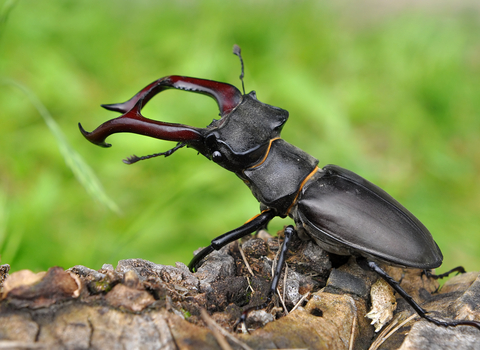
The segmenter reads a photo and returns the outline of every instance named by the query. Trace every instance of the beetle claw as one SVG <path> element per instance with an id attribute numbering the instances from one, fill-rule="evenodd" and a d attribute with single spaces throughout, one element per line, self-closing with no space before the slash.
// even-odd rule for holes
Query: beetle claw
<path id="1" fill-rule="evenodd" d="M 137 162 L 142 159 L 139 159 L 141 158 L 135 155 L 132 155 L 128 157 L 127 158 L 122 160 L 123 162 L 124 163 L 129 165 Z"/>
<path id="2" fill-rule="evenodd" d="M 246 318 L 249 310 L 245 311 L 244 311 L 240 317 L 236 322 L 233 327 L 234 332 L 236 332 L 238 328 L 239 325 L 242 324 L 247 333 L 250 334 L 250 333 L 247 326 L 246 322 Z"/>

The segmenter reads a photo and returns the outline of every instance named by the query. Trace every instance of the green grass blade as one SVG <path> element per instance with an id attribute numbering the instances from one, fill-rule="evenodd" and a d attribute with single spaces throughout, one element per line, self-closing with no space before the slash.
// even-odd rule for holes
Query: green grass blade
<path id="1" fill-rule="evenodd" d="M 50 113 L 33 92 L 23 85 L 13 80 L 2 80 L 5 84 L 14 86 L 23 92 L 37 110 L 54 136 L 60 151 L 67 165 L 72 171 L 76 178 L 85 189 L 90 196 L 115 213 L 120 214 L 121 212 L 117 205 L 105 192 L 99 180 L 92 170 L 79 154 L 74 150 L 67 140 L 64 134 Z"/>

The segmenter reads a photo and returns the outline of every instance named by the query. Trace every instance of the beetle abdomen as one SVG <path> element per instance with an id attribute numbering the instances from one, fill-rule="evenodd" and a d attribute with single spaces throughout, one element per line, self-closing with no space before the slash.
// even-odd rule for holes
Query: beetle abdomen
<path id="1" fill-rule="evenodd" d="M 321 175 L 312 179 L 303 189 L 297 204 L 295 216 L 298 225 L 302 226 L 312 238 L 327 250 L 332 252 L 365 256 L 374 258 L 398 265 L 426 269 L 434 268 L 440 266 L 443 259 L 442 254 L 427 228 L 412 214 L 393 198 L 380 188 L 352 172 L 334 165 L 328 165 L 321 170 Z"/>

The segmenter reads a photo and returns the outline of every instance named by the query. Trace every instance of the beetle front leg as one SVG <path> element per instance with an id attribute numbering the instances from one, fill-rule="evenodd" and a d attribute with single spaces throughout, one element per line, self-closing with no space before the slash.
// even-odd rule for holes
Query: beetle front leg
<path id="1" fill-rule="evenodd" d="M 205 248 L 198 253 L 191 261 L 188 266 L 192 272 L 197 269 L 199 262 L 215 250 L 218 250 L 230 243 L 236 240 L 254 232 L 266 226 L 276 215 L 273 210 L 266 210 L 261 213 L 250 220 L 243 225 L 220 236 L 211 241 L 211 245 Z"/>

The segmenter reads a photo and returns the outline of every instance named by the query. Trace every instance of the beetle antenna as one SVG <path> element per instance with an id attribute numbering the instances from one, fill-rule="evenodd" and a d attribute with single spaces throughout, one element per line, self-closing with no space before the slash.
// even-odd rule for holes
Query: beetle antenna
<path id="1" fill-rule="evenodd" d="M 174 153 L 177 150 L 187 145 L 183 142 L 179 142 L 175 147 L 165 152 L 152 154 L 150 155 L 139 157 L 135 155 L 126 158 L 126 159 L 122 160 L 124 163 L 129 165 L 135 163 L 139 161 L 148 159 L 153 158 L 159 156 L 163 156 L 167 157 Z"/>
<path id="2" fill-rule="evenodd" d="M 241 55 L 241 49 L 236 43 L 233 48 L 233 53 L 239 57 L 241 64 L 241 72 L 240 79 L 242 83 L 243 94 L 245 95 L 245 91 L 244 82 L 243 77 L 244 79 L 244 66 L 243 59 Z"/>

